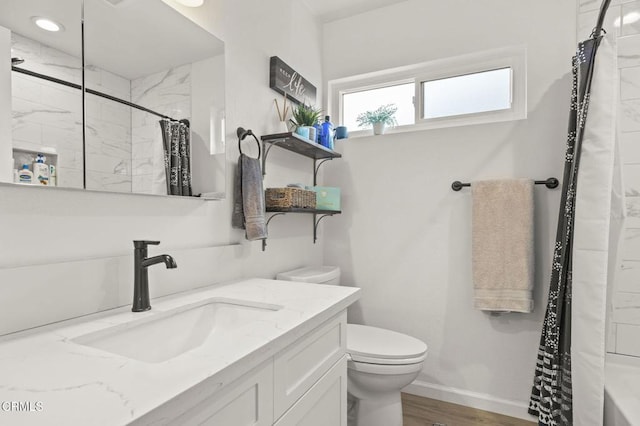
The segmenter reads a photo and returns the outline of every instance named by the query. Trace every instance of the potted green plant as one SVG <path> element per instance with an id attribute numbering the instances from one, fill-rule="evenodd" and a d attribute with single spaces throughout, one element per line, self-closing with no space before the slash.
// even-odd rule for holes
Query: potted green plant
<path id="1" fill-rule="evenodd" d="M 366 112 L 359 114 L 356 120 L 359 127 L 366 127 L 373 126 L 374 134 L 379 135 L 384 134 L 387 125 L 392 126 L 397 125 L 397 122 L 395 118 L 395 114 L 397 111 L 397 107 L 394 103 L 381 106 L 375 110 Z"/>
<path id="2" fill-rule="evenodd" d="M 322 112 L 321 110 L 305 104 L 301 102 L 297 107 L 292 110 L 292 117 L 290 121 L 295 127 L 295 132 L 301 136 L 315 141 L 315 129 L 313 126 L 317 123 L 321 116 Z"/>

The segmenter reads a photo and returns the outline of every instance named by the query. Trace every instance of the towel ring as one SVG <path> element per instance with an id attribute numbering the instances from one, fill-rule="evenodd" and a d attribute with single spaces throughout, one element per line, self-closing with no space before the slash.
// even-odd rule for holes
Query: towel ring
<path id="1" fill-rule="evenodd" d="M 238 141 L 238 147 L 240 154 L 244 154 L 241 147 L 241 143 L 248 135 L 252 136 L 255 140 L 258 147 L 258 154 L 256 158 L 258 160 L 261 156 L 261 146 L 259 140 L 251 130 L 246 130 L 242 127 L 238 127 L 237 129 Z"/>

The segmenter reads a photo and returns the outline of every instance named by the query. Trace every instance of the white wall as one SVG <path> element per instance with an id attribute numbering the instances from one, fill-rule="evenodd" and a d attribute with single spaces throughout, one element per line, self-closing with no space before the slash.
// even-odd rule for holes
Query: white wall
<path id="1" fill-rule="evenodd" d="M 394 329 L 417 337 L 428 343 L 429 353 L 423 371 L 410 391 L 525 418 L 546 302 L 560 191 L 535 187 L 536 266 L 535 313 L 494 316 L 472 309 L 470 190 L 451 191 L 451 182 L 497 177 L 562 178 L 569 103 L 571 59 L 575 50 L 576 3 L 545 0 L 530 2 L 453 0 L 444 2 L 410 1 L 324 25 L 324 75 L 326 80 L 511 45 L 526 45 L 528 52 L 528 116 L 527 120 L 352 139 L 336 142 L 344 160 L 325 165 L 323 184 L 342 187 L 343 214 L 324 221 L 325 239 L 325 263 L 342 266 L 345 282 L 363 288 L 363 299 L 350 310 L 350 321 Z"/>
<path id="2" fill-rule="evenodd" d="M 640 58 L 637 54 L 640 50 L 640 22 L 629 22 L 634 13 L 640 13 L 640 1 L 617 1 L 609 9 L 605 23 L 605 29 L 610 33 L 614 33 L 617 37 L 620 80 L 619 130 L 628 216 L 621 255 L 622 265 L 611 293 L 609 322 L 610 332 L 607 347 L 608 352 L 640 357 Z M 589 35 L 593 26 L 593 21 L 597 15 L 599 5 L 592 1 L 581 0 L 578 12 L 578 38 L 582 39 Z"/>
<path id="3" fill-rule="evenodd" d="M 225 164 L 224 139 L 223 135 L 225 90 L 224 83 L 225 65 L 224 54 L 193 63 L 191 75 L 192 81 L 191 105 L 192 113 L 191 123 L 192 175 L 193 192 L 198 193 L 220 192 L 224 190 L 224 183 L 226 169 Z M 198 91 L 192 88 L 199 87 Z"/>
<path id="4" fill-rule="evenodd" d="M 227 172 L 227 199 L 219 202 L 160 198 L 140 195 L 99 193 L 0 186 L 0 269 L 10 269 L 22 265 L 57 263 L 73 260 L 132 255 L 132 240 L 141 238 L 162 240 L 162 245 L 151 253 L 169 253 L 181 249 L 243 243 L 243 247 L 230 263 L 234 264 L 236 276 L 272 277 L 279 271 L 321 262 L 322 242 L 313 246 L 310 217 L 290 215 L 274 220 L 269 229 L 271 237 L 266 253 L 261 252 L 259 243 L 245 243 L 243 232 L 231 229 L 231 166 Z M 260 134 L 266 133 L 278 123 L 272 104 L 277 94 L 268 88 L 269 56 L 277 55 L 299 70 L 309 80 L 320 86 L 321 76 L 320 29 L 306 9 L 295 0 L 282 0 L 267 2 L 248 0 L 240 4 L 232 0 L 208 1 L 205 7 L 186 12 L 226 42 L 227 155 L 230 162 L 235 163 L 238 154 L 234 128 L 241 125 Z M 310 160 L 274 149 L 270 155 L 265 186 L 275 186 L 290 182 L 312 182 Z M 6 306 L 29 303 L 46 307 L 45 301 L 58 292 L 60 283 L 43 273 L 29 296 L 5 294 L 0 302 L 0 322 Z M 123 285 L 113 276 L 106 276 L 105 291 Z M 206 271 L 201 272 L 212 283 L 230 276 L 228 272 L 222 277 Z M 95 299 L 105 299 L 105 294 L 96 294 Z M 248 142 L 247 151 L 256 153 Z M 0 286 L 8 284 L 0 280 Z"/>

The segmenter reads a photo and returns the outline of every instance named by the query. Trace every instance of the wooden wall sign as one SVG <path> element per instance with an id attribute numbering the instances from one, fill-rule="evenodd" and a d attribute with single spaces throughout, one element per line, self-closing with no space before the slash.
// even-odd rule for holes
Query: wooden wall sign
<path id="1" fill-rule="evenodd" d="M 315 105 L 316 99 L 316 87 L 276 56 L 270 57 L 270 88 L 283 95 L 286 94 L 288 98 L 297 103 L 303 103 L 309 105 Z"/>

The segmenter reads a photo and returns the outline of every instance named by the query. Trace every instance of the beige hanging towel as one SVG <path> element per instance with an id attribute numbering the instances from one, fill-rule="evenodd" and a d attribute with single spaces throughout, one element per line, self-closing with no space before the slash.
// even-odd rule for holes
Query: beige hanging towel
<path id="1" fill-rule="evenodd" d="M 534 218 L 533 179 L 505 179 L 503 180 L 489 180 L 472 182 L 472 266 L 474 289 L 474 307 L 481 310 L 496 312 L 519 312 L 528 313 L 533 311 L 534 255 L 533 241 L 534 237 Z"/>

